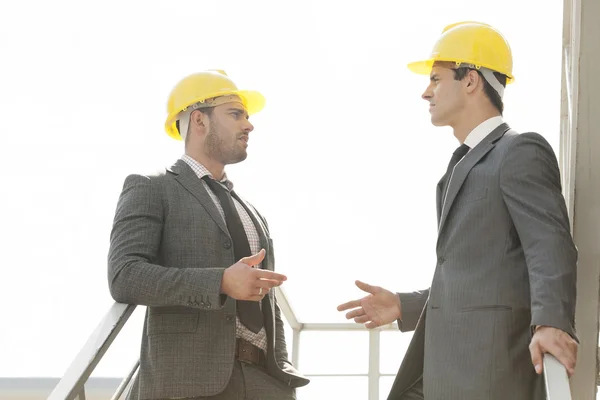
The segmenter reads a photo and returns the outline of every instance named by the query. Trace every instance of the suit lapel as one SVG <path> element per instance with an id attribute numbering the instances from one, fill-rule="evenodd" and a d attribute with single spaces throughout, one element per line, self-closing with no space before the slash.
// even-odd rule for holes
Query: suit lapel
<path id="1" fill-rule="evenodd" d="M 208 193 L 202 182 L 190 167 L 183 160 L 179 160 L 168 170 L 175 175 L 175 179 L 201 203 L 211 217 L 223 232 L 229 237 L 229 233 L 224 220 L 211 197 Z"/>
<path id="2" fill-rule="evenodd" d="M 441 191 L 441 180 L 438 184 L 438 211 L 441 206 L 441 214 L 439 210 L 437 215 L 440 215 L 439 221 L 438 234 L 442 230 L 450 211 L 454 201 L 464 182 L 472 168 L 495 146 L 495 142 L 498 140 L 510 129 L 506 123 L 503 123 L 493 131 L 479 144 L 466 155 L 456 166 L 451 176 L 444 203 L 443 194 Z"/>
<path id="3" fill-rule="evenodd" d="M 437 219 L 438 227 L 440 224 L 440 220 L 442 208 L 442 188 L 445 174 L 440 180 L 437 185 L 436 190 L 436 203 Z"/>

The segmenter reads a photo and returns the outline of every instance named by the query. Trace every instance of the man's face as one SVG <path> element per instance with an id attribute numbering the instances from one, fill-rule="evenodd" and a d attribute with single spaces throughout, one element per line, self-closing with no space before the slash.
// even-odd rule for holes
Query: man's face
<path id="1" fill-rule="evenodd" d="M 431 121 L 434 126 L 451 126 L 456 119 L 460 118 L 460 114 L 464 107 L 466 102 L 466 93 L 464 90 L 464 81 L 459 81 L 455 79 L 454 71 L 452 69 L 440 66 L 434 66 L 430 74 L 430 84 L 422 95 L 423 99 L 429 102 L 430 106 Z"/>
<path id="2" fill-rule="evenodd" d="M 222 104 L 214 108 L 212 113 L 208 118 L 209 123 L 207 129 L 204 148 L 208 156 L 224 165 L 237 163 L 246 159 L 247 155 L 246 149 L 248 146 L 249 134 L 254 128 L 248 119 L 248 114 L 242 103 L 236 102 Z"/>

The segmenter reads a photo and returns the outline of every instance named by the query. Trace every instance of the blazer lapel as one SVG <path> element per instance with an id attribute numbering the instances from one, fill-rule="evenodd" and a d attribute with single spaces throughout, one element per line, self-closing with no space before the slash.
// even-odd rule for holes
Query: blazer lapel
<path id="1" fill-rule="evenodd" d="M 443 175 L 442 177 L 438 183 L 436 189 L 436 203 L 437 219 L 438 227 L 440 224 L 440 220 L 442 208 L 442 188 L 444 179 Z"/>
<path id="2" fill-rule="evenodd" d="M 441 192 L 440 183 L 438 183 L 438 207 L 441 207 L 441 214 L 439 219 L 438 234 L 442 230 L 454 201 L 456 197 L 471 169 L 495 146 L 495 142 L 498 140 L 510 129 L 506 123 L 503 123 L 493 131 L 479 144 L 468 153 L 464 157 L 455 167 L 451 176 L 444 202 Z"/>
<path id="3" fill-rule="evenodd" d="M 214 202 L 208 193 L 201 181 L 191 168 L 182 160 L 178 160 L 168 171 L 175 175 L 175 179 L 197 199 L 203 206 L 211 217 L 223 232 L 229 237 L 229 233 L 224 220 L 217 208 Z"/>

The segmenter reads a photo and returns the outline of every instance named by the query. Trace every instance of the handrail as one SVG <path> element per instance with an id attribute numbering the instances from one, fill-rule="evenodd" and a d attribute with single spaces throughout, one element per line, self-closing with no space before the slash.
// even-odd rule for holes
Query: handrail
<path id="1" fill-rule="evenodd" d="M 85 399 L 84 385 L 94 369 L 106 352 L 137 306 L 118 303 L 114 303 L 94 331 L 84 346 L 48 398 L 48 400 L 75 400 L 78 396 Z M 547 400 L 571 400 L 569 381 L 566 370 L 555 357 L 545 353 L 543 362 L 544 366 L 544 382 L 547 396 Z M 126 376 L 113 396 L 113 400 L 118 400 L 137 372 L 139 365 L 138 359 L 130 373 Z M 341 323 L 342 324 L 302 324 L 310 330 L 320 328 L 333 329 L 338 325 L 342 330 L 351 327 L 362 327 L 358 324 L 353 325 Z M 289 311 L 290 307 L 282 307 L 283 314 Z M 286 315 L 286 320 L 294 320 L 293 316 Z M 285 296 L 282 292 L 278 292 L 279 297 Z M 391 330 L 392 325 L 384 327 Z"/>
<path id="2" fill-rule="evenodd" d="M 129 305 L 115 302 L 100 322 L 84 346 L 80 351 L 48 398 L 48 400 L 73 400 L 79 396 L 85 398 L 84 391 L 84 387 L 85 383 L 120 331 L 133 312 L 136 307 L 135 305 Z"/>
<path id="3" fill-rule="evenodd" d="M 128 375 L 125 377 L 117 389 L 111 400 L 119 400 L 124 392 L 128 387 L 130 382 L 133 380 L 136 375 L 137 374 L 140 363 L 139 358 L 135 363 Z"/>
<path id="4" fill-rule="evenodd" d="M 566 369 L 553 355 L 547 353 L 544 355 L 543 364 L 545 389 L 546 389 L 547 400 L 571 400 L 571 396 L 569 380 Z"/>

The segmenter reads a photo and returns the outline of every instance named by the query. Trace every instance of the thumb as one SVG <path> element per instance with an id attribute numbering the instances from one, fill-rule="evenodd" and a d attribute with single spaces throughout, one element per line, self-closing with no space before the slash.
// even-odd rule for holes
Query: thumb
<path id="1" fill-rule="evenodd" d="M 251 256 L 242 258 L 240 261 L 241 262 L 248 265 L 249 266 L 255 266 L 261 263 L 263 260 L 265 256 L 266 252 L 263 248 L 259 252 Z"/>
<path id="2" fill-rule="evenodd" d="M 541 349 L 541 347 L 537 343 L 531 346 L 530 345 L 531 360 L 537 374 L 541 374 L 543 370 L 543 355 Z"/>
<path id="3" fill-rule="evenodd" d="M 371 294 L 373 294 L 377 293 L 379 288 L 368 284 L 358 280 L 356 282 L 355 280 L 355 285 L 360 289 Z"/>

